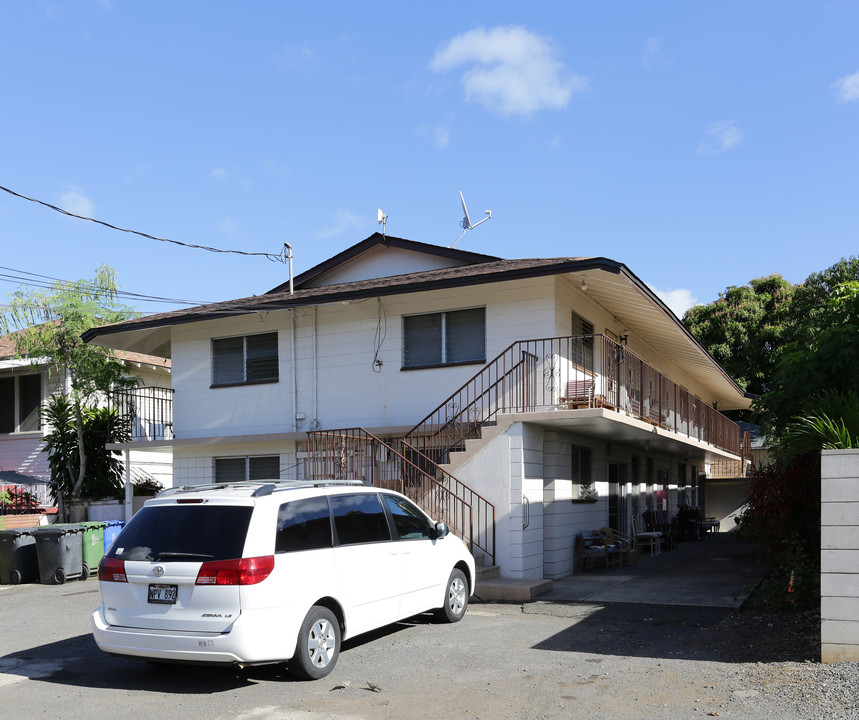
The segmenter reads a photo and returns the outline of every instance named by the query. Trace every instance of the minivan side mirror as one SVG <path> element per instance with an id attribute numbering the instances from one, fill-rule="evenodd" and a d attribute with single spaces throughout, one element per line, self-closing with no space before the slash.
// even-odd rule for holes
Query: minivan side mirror
<path id="1" fill-rule="evenodd" d="M 437 522 L 435 525 L 435 537 L 438 539 L 443 538 L 449 534 L 449 528 L 445 523 L 441 522 Z"/>

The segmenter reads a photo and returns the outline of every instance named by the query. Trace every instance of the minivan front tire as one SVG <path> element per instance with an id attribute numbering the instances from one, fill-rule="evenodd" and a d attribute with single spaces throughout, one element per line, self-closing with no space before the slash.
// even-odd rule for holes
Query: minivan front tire
<path id="1" fill-rule="evenodd" d="M 438 614 L 441 620 L 448 623 L 455 623 L 462 619 L 466 611 L 469 597 L 469 588 L 468 581 L 465 574 L 459 568 L 454 568 L 449 578 L 446 588 L 444 603 Z"/>
<path id="2" fill-rule="evenodd" d="M 302 679 L 313 680 L 323 678 L 332 671 L 338 659 L 341 641 L 341 634 L 339 621 L 331 610 L 322 606 L 313 606 L 303 621 L 298 637 L 295 653 L 288 665 L 290 673 Z"/>

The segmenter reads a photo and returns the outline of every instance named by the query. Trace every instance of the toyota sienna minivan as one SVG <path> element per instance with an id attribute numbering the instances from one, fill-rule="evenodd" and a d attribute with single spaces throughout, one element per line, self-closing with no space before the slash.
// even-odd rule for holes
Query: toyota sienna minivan
<path id="1" fill-rule="evenodd" d="M 426 611 L 434 610 L 441 621 L 456 622 L 463 617 L 475 585 L 475 562 L 466 545 L 401 494 L 348 481 L 307 482 L 271 481 L 172 488 L 149 500 L 121 531 L 98 567 L 101 604 L 92 614 L 93 635 L 98 646 L 108 653 L 142 658 L 153 662 L 228 663 L 242 666 L 286 661 L 291 674 L 307 679 L 324 678 L 336 664 L 342 640 Z"/>

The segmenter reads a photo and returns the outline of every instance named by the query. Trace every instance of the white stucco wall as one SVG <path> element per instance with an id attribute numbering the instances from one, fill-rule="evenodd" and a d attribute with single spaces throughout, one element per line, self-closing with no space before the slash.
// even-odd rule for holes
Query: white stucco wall
<path id="1" fill-rule="evenodd" d="M 822 662 L 859 662 L 859 450 L 827 450 L 822 452 L 821 477 L 821 654 Z"/>

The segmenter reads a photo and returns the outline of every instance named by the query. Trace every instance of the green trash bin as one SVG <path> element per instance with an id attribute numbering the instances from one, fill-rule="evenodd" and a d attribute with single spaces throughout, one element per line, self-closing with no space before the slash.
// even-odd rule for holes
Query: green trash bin
<path id="1" fill-rule="evenodd" d="M 82 545 L 82 564 L 89 569 L 89 574 L 95 572 L 104 554 L 104 534 L 107 523 L 103 521 L 82 521 L 77 523 L 55 523 L 50 527 L 61 528 L 73 527 L 82 529 L 81 541 Z"/>
<path id="2" fill-rule="evenodd" d="M 22 582 L 31 582 L 37 580 L 39 575 L 35 539 L 31 531 L 35 528 L 27 528 L 0 530 L 0 584 L 18 584 Z"/>
<path id="3" fill-rule="evenodd" d="M 83 527 L 75 524 L 40 526 L 31 530 L 36 540 L 37 559 L 39 568 L 39 579 L 42 584 L 63 584 L 67 579 L 76 578 L 86 580 L 89 576 L 89 568 L 83 564 L 82 543 Z"/>
<path id="4" fill-rule="evenodd" d="M 85 529 L 82 538 L 82 557 L 84 565 L 88 567 L 91 573 L 96 572 L 99 564 L 105 552 L 104 543 L 104 534 L 108 524 L 102 521 L 88 521 L 79 523 Z"/>

